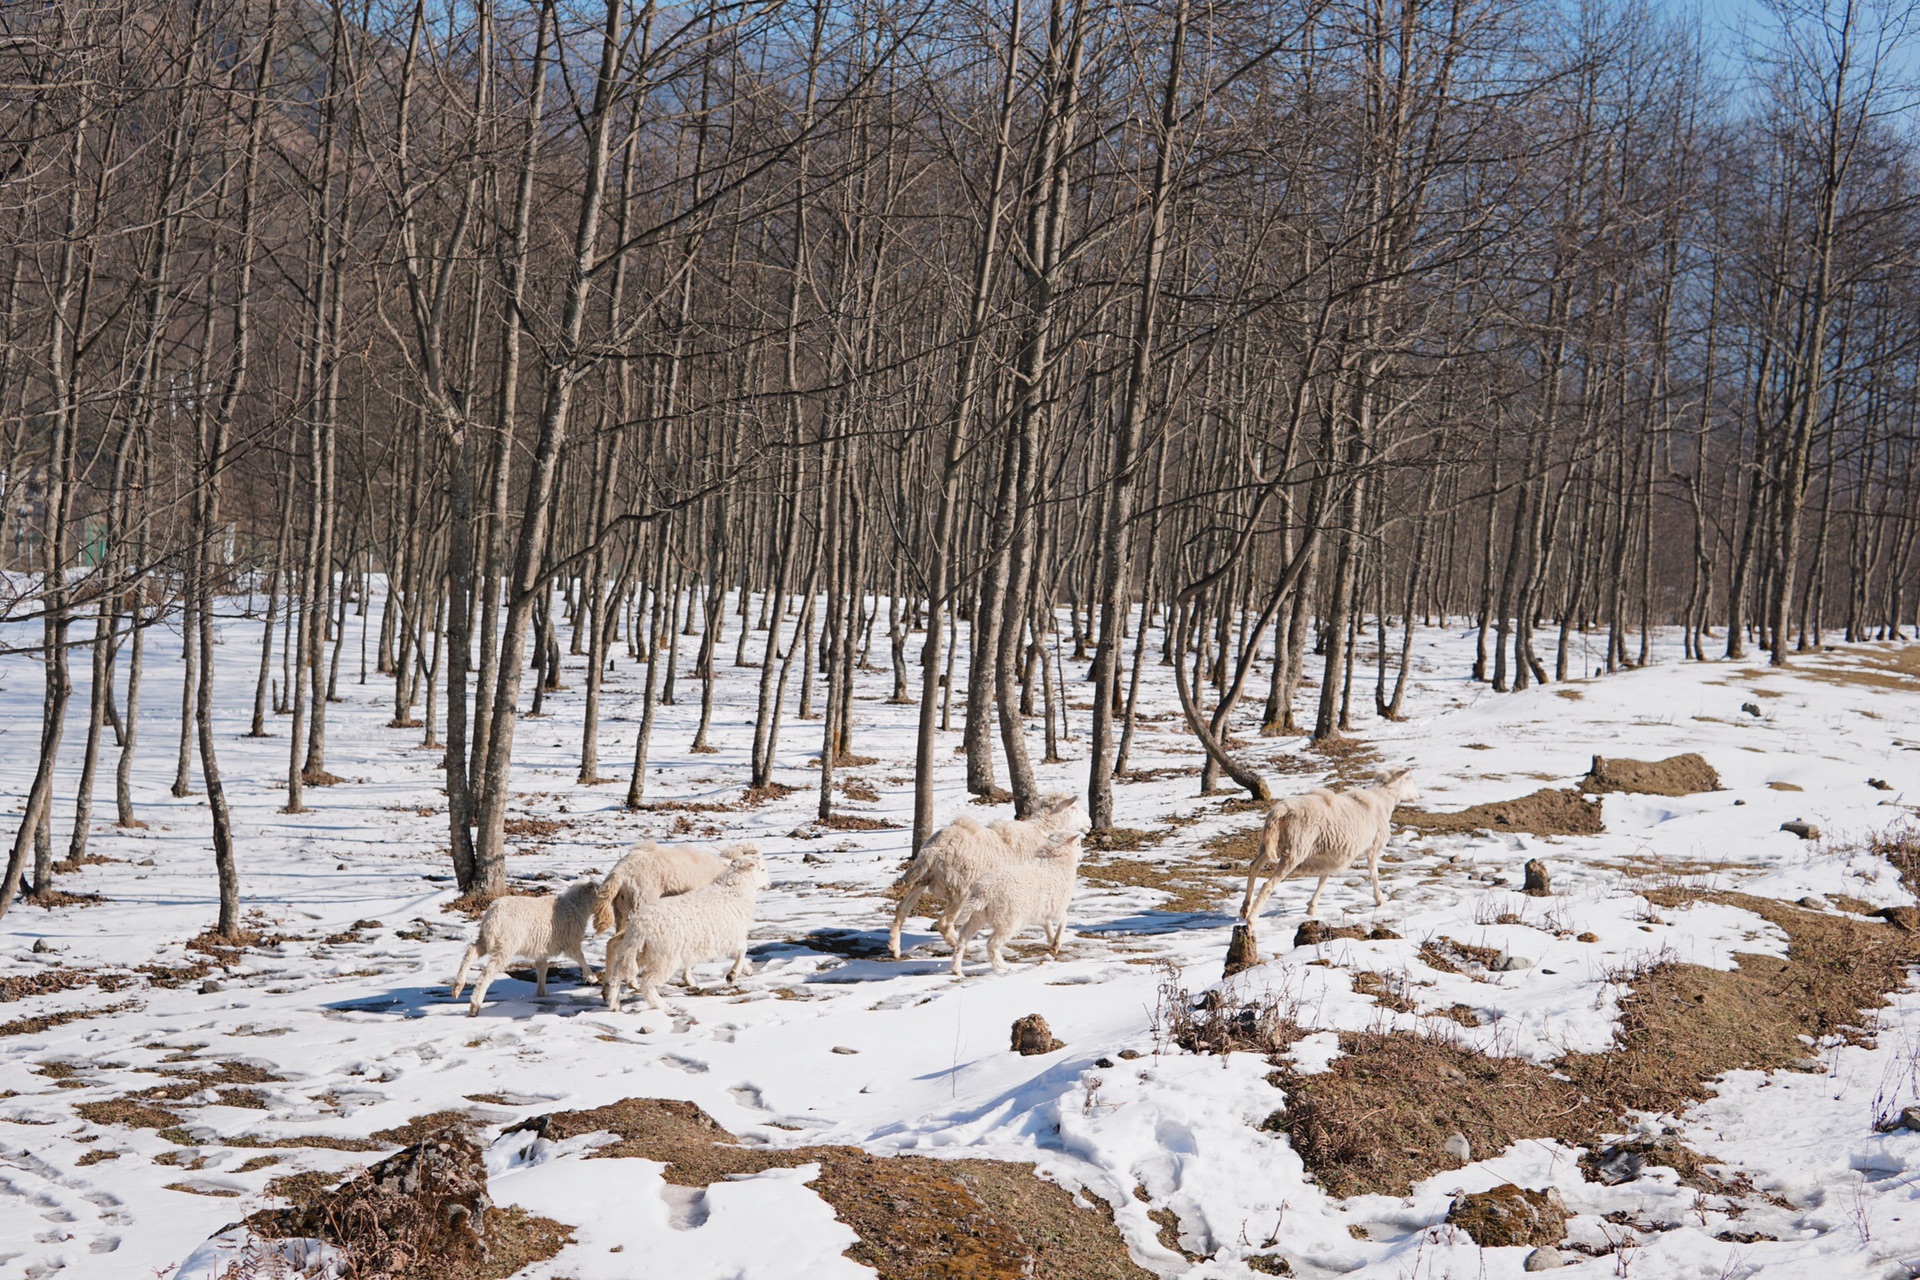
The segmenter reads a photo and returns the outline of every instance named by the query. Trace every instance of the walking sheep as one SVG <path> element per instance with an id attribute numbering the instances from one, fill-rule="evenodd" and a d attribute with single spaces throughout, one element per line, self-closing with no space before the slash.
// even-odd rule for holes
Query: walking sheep
<path id="1" fill-rule="evenodd" d="M 983 927 L 992 930 L 985 948 L 994 972 L 1005 971 L 1004 947 L 1015 935 L 1036 924 L 1044 927 L 1051 953 L 1057 958 L 1064 933 L 1066 912 L 1073 892 L 1083 845 L 1076 833 L 1034 858 L 987 870 L 974 881 L 956 914 L 956 933 L 952 964 L 953 975 L 962 976 L 965 951 L 971 937 Z"/>
<path id="2" fill-rule="evenodd" d="M 730 858 L 756 852 L 751 845 L 728 846 L 718 850 L 695 844 L 661 845 L 651 840 L 639 844 L 616 864 L 602 882 L 594 900 L 594 925 L 599 931 L 617 931 L 625 926 L 628 916 L 638 906 L 696 889 L 713 881 L 727 870 Z"/>
<path id="3" fill-rule="evenodd" d="M 749 853 L 734 857 L 725 873 L 703 887 L 637 907 L 609 946 L 603 977 L 603 990 L 608 1010 L 619 1012 L 622 981 L 639 989 L 652 1009 L 667 1011 L 658 994 L 658 986 L 685 970 L 686 984 L 691 991 L 693 965 L 730 957 L 734 962 L 726 979 L 733 984 L 747 968 L 748 935 L 755 918 L 755 893 L 769 882 L 759 854 Z"/>
<path id="4" fill-rule="evenodd" d="M 1022 820 L 999 820 L 985 826 L 963 815 L 930 837 L 910 864 L 905 875 L 890 934 L 889 948 L 894 959 L 901 957 L 901 928 L 921 895 L 931 892 L 944 901 L 943 911 L 935 920 L 935 927 L 950 946 L 956 943 L 956 916 L 975 880 L 988 870 L 1033 859 L 1048 850 L 1087 833 L 1091 822 L 1074 794 L 1054 793 L 1043 796 L 1033 818 Z"/>
<path id="5" fill-rule="evenodd" d="M 1277 884 L 1297 874 L 1316 875 L 1320 878 L 1306 912 L 1311 918 L 1329 878 L 1353 865 L 1363 854 L 1368 862 L 1375 905 L 1384 905 L 1378 874 L 1379 857 L 1389 836 L 1391 816 L 1396 805 L 1417 795 L 1409 770 L 1401 768 L 1374 786 L 1343 792 L 1319 789 L 1276 802 L 1269 812 L 1250 866 L 1240 919 L 1251 925 Z M 1263 874 L 1268 878 L 1256 895 L 1255 884 Z"/>
<path id="6" fill-rule="evenodd" d="M 467 947 L 451 987 L 451 998 L 459 999 L 471 964 L 478 958 L 486 959 L 471 994 L 469 1016 L 478 1016 L 487 988 L 516 958 L 527 957 L 535 963 L 538 995 L 545 996 L 549 960 L 556 956 L 569 956 L 578 963 L 584 981 L 592 983 L 596 976 L 583 951 L 598 886 L 592 880 L 581 880 L 566 887 L 560 894 L 547 897 L 509 896 L 496 899 L 482 915 L 476 942 Z"/>

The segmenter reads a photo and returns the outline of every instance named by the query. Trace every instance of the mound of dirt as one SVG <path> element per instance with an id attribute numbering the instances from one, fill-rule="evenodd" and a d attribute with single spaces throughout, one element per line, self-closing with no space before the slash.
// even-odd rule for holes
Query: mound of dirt
<path id="1" fill-rule="evenodd" d="M 533 1118 L 516 1127 L 552 1140 L 594 1132 L 612 1133 L 618 1140 L 593 1150 L 598 1157 L 638 1157 L 664 1162 L 663 1179 L 679 1186 L 706 1186 L 729 1177 L 818 1162 L 821 1172 L 810 1185 L 860 1237 L 846 1253 L 887 1280 L 1010 1280 L 1034 1275 L 1056 1280 L 1147 1280 L 1150 1274 L 1133 1263 L 1110 1214 L 1080 1207 L 1064 1188 L 1035 1176 L 1032 1165 L 980 1159 L 951 1160 L 917 1156 L 879 1157 L 851 1146 L 746 1147 L 693 1102 L 637 1097 L 587 1111 L 564 1111 Z"/>
<path id="2" fill-rule="evenodd" d="M 1600 834 L 1603 830 L 1601 803 L 1588 799 L 1578 790 L 1548 788 L 1510 800 L 1486 803 L 1455 812 L 1436 813 L 1413 809 L 1400 809 L 1396 816 L 1405 825 L 1431 834 L 1456 834 L 1478 831 L 1519 832 L 1545 836 Z"/>
<path id="3" fill-rule="evenodd" d="M 1721 782 L 1715 770 L 1698 753 L 1685 753 L 1657 761 L 1651 761 L 1593 756 L 1589 772 L 1582 780 L 1582 790 L 1591 794 L 1630 793 L 1675 797 L 1720 790 Z"/>

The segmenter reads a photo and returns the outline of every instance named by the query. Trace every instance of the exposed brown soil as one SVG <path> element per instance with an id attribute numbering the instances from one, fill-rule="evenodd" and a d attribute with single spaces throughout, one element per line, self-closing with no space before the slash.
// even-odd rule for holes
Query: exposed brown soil
<path id="1" fill-rule="evenodd" d="M 504 823 L 504 832 L 507 836 L 522 839 L 549 839 L 564 830 L 566 823 L 556 820 L 526 817 L 508 818 Z"/>
<path id="2" fill-rule="evenodd" d="M 98 1008 L 72 1010 L 27 1017 L 0 1023 L 0 1037 L 37 1033 L 74 1021 L 113 1014 L 137 1007 L 137 1003 L 131 1001 Z"/>
<path id="3" fill-rule="evenodd" d="M 1110 857 L 1096 863 L 1083 863 L 1080 878 L 1090 884 L 1114 888 L 1145 888 L 1165 892 L 1169 898 L 1158 908 L 1169 912 L 1198 913 L 1212 910 L 1231 887 L 1222 881 L 1215 862 L 1202 864 L 1180 859 L 1156 860 L 1137 858 Z"/>
<path id="4" fill-rule="evenodd" d="M 100 893 L 77 893 L 51 888 L 47 888 L 32 895 L 25 900 L 33 905 L 48 909 L 66 906 L 90 906 L 103 904 L 106 900 Z"/>
<path id="5" fill-rule="evenodd" d="M 1721 790 L 1718 773 L 1698 753 L 1686 753 L 1656 761 L 1643 761 L 1624 758 L 1594 756 L 1589 772 L 1582 780 L 1582 788 L 1590 794 L 1631 793 L 1674 797 Z"/>
<path id="6" fill-rule="evenodd" d="M 771 781 L 763 786 L 750 788 L 743 793 L 740 803 L 742 807 L 755 807 L 773 801 L 782 799 L 797 792 L 801 788 Z"/>
<path id="7" fill-rule="evenodd" d="M 16 1001 L 26 997 L 50 994 L 90 985 L 97 985 L 101 990 L 111 993 L 122 989 L 129 981 L 125 975 L 104 973 L 93 970 L 50 968 L 23 974 L 0 977 L 0 1003 Z"/>
<path id="8" fill-rule="evenodd" d="M 731 1177 L 818 1162 L 821 1171 L 811 1184 L 860 1238 L 847 1255 L 873 1268 L 886 1280 L 1011 1280 L 1029 1275 L 1047 1280 L 1142 1280 L 1149 1274 L 1133 1264 L 1111 1216 L 1079 1206 L 1067 1191 L 1034 1175 L 1032 1165 L 981 1160 L 943 1160 L 917 1156 L 880 1157 L 849 1146 L 747 1148 L 696 1105 L 678 1100 L 635 1098 L 592 1110 L 549 1113 L 518 1125 L 552 1140 L 596 1132 L 613 1133 L 617 1140 L 594 1151 L 595 1156 L 646 1158 L 663 1162 L 666 1182 L 701 1187 Z"/>
<path id="9" fill-rule="evenodd" d="M 1595 835 L 1604 831 L 1600 802 L 1586 799 L 1579 790 L 1547 788 L 1512 800 L 1485 803 L 1455 812 L 1438 813 L 1406 808 L 1399 809 L 1395 817 L 1406 826 L 1432 834 L 1453 834 L 1485 830 L 1522 832 L 1537 835 Z"/>
<path id="10" fill-rule="evenodd" d="M 1605 1053 L 1566 1055 L 1550 1069 L 1473 1052 L 1443 1035 L 1344 1033 L 1330 1072 L 1310 1075 L 1276 1074 L 1288 1093 L 1286 1110 L 1274 1119 L 1322 1185 L 1337 1197 L 1374 1191 L 1395 1194 L 1451 1164 L 1443 1145 L 1454 1131 L 1467 1135 L 1475 1152 L 1495 1153 L 1526 1136 L 1592 1147 L 1630 1111 L 1677 1112 L 1711 1093 L 1711 1082 L 1731 1069 L 1795 1070 L 1809 1055 L 1801 1036 L 1863 1038 L 1867 1015 L 1906 982 L 1908 965 L 1920 958 L 1920 940 L 1895 928 L 1740 894 L 1716 893 L 1694 897 L 1741 907 L 1765 918 L 1790 936 L 1789 959 L 1740 954 L 1738 970 L 1721 971 L 1685 964 L 1660 964 L 1630 978 L 1614 1047 Z"/>
<path id="11" fill-rule="evenodd" d="M 842 813 L 834 813 L 824 818 L 816 819 L 819 826 L 842 831 L 885 831 L 902 829 L 897 825 L 877 819 Z"/>

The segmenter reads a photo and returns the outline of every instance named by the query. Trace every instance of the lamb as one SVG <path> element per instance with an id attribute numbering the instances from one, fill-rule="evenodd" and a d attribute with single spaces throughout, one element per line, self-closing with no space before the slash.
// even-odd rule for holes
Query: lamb
<path id="1" fill-rule="evenodd" d="M 956 916 L 976 878 L 991 869 L 1029 860 L 1086 833 L 1092 824 L 1076 797 L 1065 792 L 1043 795 L 1037 812 L 1030 820 L 1000 820 L 984 826 L 964 815 L 931 836 L 908 866 L 890 933 L 889 949 L 895 960 L 901 956 L 901 928 L 919 898 L 929 891 L 944 900 L 945 908 L 935 921 L 936 928 L 950 945 L 956 944 Z"/>
<path id="2" fill-rule="evenodd" d="M 1308 917 L 1316 915 L 1319 898 L 1331 876 L 1348 868 L 1364 854 L 1368 862 L 1375 905 L 1384 905 L 1378 870 L 1380 854 L 1389 837 L 1391 816 L 1397 804 L 1418 796 L 1408 769 L 1400 769 L 1374 786 L 1338 793 L 1323 788 L 1279 801 L 1271 808 L 1250 866 L 1240 918 L 1251 926 L 1274 887 L 1295 874 L 1317 875 L 1320 880 L 1307 906 Z M 1268 878 L 1256 895 L 1255 884 L 1263 873 Z"/>
<path id="3" fill-rule="evenodd" d="M 566 887 L 560 894 L 551 897 L 507 896 L 490 903 L 481 920 L 476 942 L 467 947 L 451 987 L 451 998 L 459 999 L 470 967 L 476 958 L 486 958 L 470 998 L 469 1016 L 478 1016 L 488 987 L 518 957 L 533 959 L 537 978 L 536 994 L 545 996 L 549 960 L 556 956 L 569 956 L 579 964 L 584 981 L 592 983 L 596 976 L 584 953 L 598 884 L 591 880 L 581 880 Z"/>
<path id="4" fill-rule="evenodd" d="M 594 900 L 594 924 L 598 931 L 619 931 L 636 907 L 696 889 L 712 882 L 727 870 L 730 858 L 756 852 L 752 845 L 733 845 L 716 851 L 705 846 L 689 844 L 665 845 L 649 841 L 639 844 L 613 867 L 601 884 Z"/>
<path id="5" fill-rule="evenodd" d="M 956 914 L 956 935 L 951 970 L 956 977 L 963 976 L 963 962 L 968 941 L 984 926 L 992 931 L 987 943 L 987 956 L 995 973 L 1007 969 L 1003 951 L 1008 941 L 1027 928 L 1037 924 L 1045 928 L 1051 953 L 1057 958 L 1064 933 L 1066 911 L 1072 895 L 1082 851 L 1080 835 L 1073 834 L 1034 858 L 986 870 L 974 881 Z"/>
<path id="6" fill-rule="evenodd" d="M 603 992 L 608 1010 L 619 1012 L 622 981 L 641 990 L 650 1008 L 667 1011 L 658 994 L 658 985 L 685 970 L 688 989 L 693 990 L 692 965 L 731 957 L 734 962 L 726 979 L 733 984 L 747 968 L 748 933 L 754 921 L 756 892 L 770 882 L 759 854 L 751 852 L 733 857 L 725 873 L 703 887 L 638 907 L 610 944 L 604 971 Z"/>

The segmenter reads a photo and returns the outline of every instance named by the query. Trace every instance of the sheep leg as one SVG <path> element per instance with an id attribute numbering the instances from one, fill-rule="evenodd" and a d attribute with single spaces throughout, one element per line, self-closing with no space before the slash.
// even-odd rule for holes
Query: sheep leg
<path id="1" fill-rule="evenodd" d="M 1056 922 L 1050 923 L 1046 927 L 1051 956 L 1056 959 L 1059 957 L 1060 949 L 1064 933 L 1064 918 Z"/>
<path id="2" fill-rule="evenodd" d="M 671 1013 L 670 1009 L 662 1002 L 652 975 L 643 973 L 640 978 L 641 991 L 648 1004 L 652 1009 L 663 1012 Z"/>
<path id="3" fill-rule="evenodd" d="M 1381 846 L 1376 846 L 1371 852 L 1369 861 L 1370 865 L 1371 884 L 1373 896 L 1376 907 L 1384 906 L 1385 899 L 1380 886 L 1379 867 L 1381 852 Z"/>
<path id="4" fill-rule="evenodd" d="M 923 891 L 920 886 L 910 886 L 905 891 L 896 908 L 890 933 L 889 945 L 891 956 L 895 959 L 901 958 L 901 933 L 905 921 Z"/>
<path id="5" fill-rule="evenodd" d="M 549 957 L 543 956 L 537 960 L 535 965 L 536 979 L 536 995 L 543 998 L 547 993 L 547 974 L 549 963 Z"/>
<path id="6" fill-rule="evenodd" d="M 590 985 L 596 981 L 594 970 L 585 955 L 584 940 L 573 948 L 570 954 L 579 964 L 583 982 Z"/>
<path id="7" fill-rule="evenodd" d="M 470 944 L 465 950 L 456 976 L 451 985 L 450 998 L 457 1000 L 460 996 L 465 984 L 469 968 L 480 953 L 477 944 Z"/>
<path id="8" fill-rule="evenodd" d="M 1251 927 L 1256 921 L 1273 891 L 1286 877 L 1285 872 L 1277 872 L 1268 878 L 1254 899 L 1252 909 L 1246 916 L 1246 923 Z"/>
<path id="9" fill-rule="evenodd" d="M 1257 858 L 1250 864 L 1247 885 L 1240 914 L 1242 920 L 1251 924 L 1257 911 L 1256 903 L 1256 886 L 1262 869 Z M 1264 894 L 1259 900 L 1264 901 Z"/>
<path id="10" fill-rule="evenodd" d="M 1317 915 L 1317 905 L 1322 892 L 1329 880 L 1329 876 L 1323 874 L 1319 879 L 1314 892 L 1310 898 L 1306 913 L 1310 919 Z"/>
<path id="11" fill-rule="evenodd" d="M 956 978 L 965 976 L 963 966 L 966 949 L 975 931 L 974 921 L 970 918 L 958 926 L 956 930 L 952 958 L 951 972 Z"/>
<path id="12" fill-rule="evenodd" d="M 478 1016 L 487 991 L 494 979 L 504 972 L 508 962 L 497 957 L 489 957 L 476 982 L 470 1000 L 469 1017 Z"/>
<path id="13" fill-rule="evenodd" d="M 988 938 L 987 947 L 987 957 L 995 973 L 1006 972 L 1010 967 L 1004 958 L 1004 932 L 997 927 Z"/>
<path id="14" fill-rule="evenodd" d="M 730 985 L 737 985 L 739 979 L 742 974 L 749 971 L 746 949 L 744 945 L 735 955 L 734 962 L 727 975 L 727 980 Z"/>

